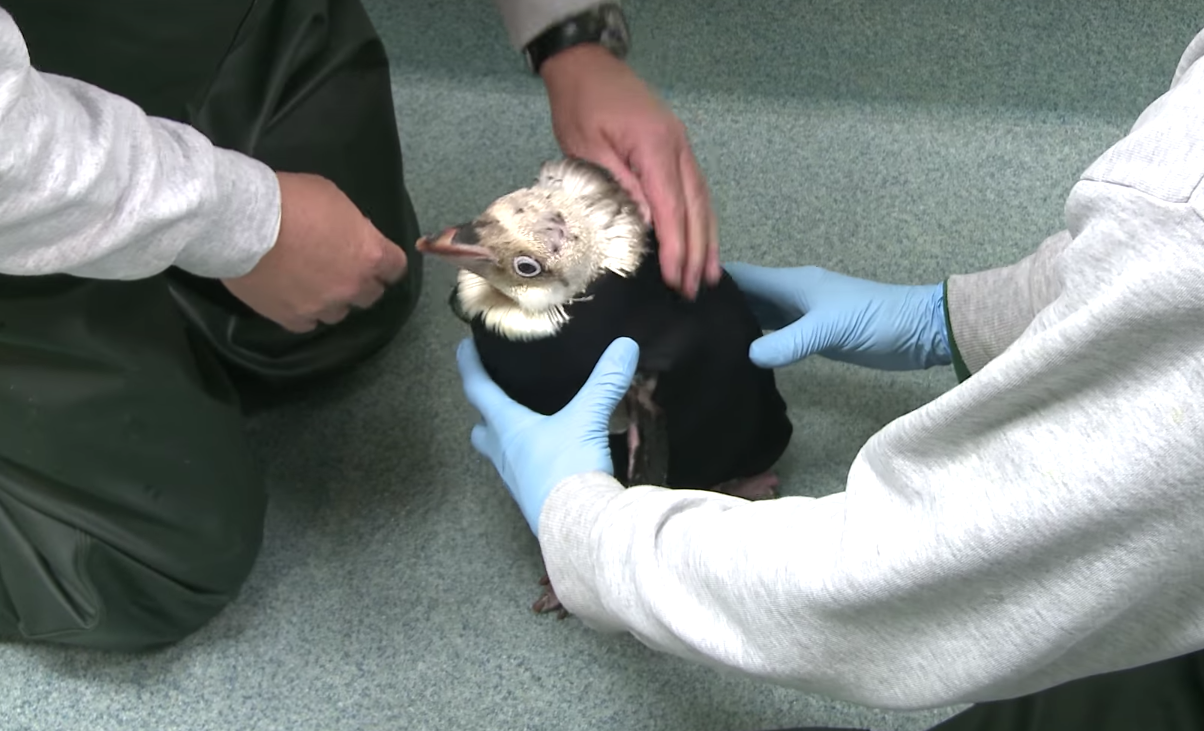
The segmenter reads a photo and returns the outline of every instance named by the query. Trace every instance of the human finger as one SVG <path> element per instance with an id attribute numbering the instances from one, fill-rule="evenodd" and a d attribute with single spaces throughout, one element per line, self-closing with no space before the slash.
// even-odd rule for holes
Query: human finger
<path id="1" fill-rule="evenodd" d="M 362 309 L 366 309 L 372 306 L 385 292 L 385 286 L 377 279 L 370 279 L 362 285 L 350 304 Z"/>
<path id="2" fill-rule="evenodd" d="M 659 255 L 663 278 L 667 285 L 680 291 L 682 287 L 682 268 L 687 228 L 685 217 L 684 196 L 677 157 L 674 150 L 667 150 L 661 138 L 656 138 L 650 144 L 636 149 L 632 156 L 633 166 L 644 191 L 659 243 Z"/>
<path id="3" fill-rule="evenodd" d="M 347 317 L 350 311 L 350 306 L 346 304 L 330 305 L 316 318 L 320 322 L 329 325 L 337 324 Z"/>
<path id="4" fill-rule="evenodd" d="M 639 356 L 639 346 L 632 338 L 620 337 L 613 341 L 601 355 L 583 386 L 568 404 L 565 410 L 573 410 L 584 407 L 594 410 L 590 417 L 608 421 L 612 412 L 631 386 Z"/>
<path id="5" fill-rule="evenodd" d="M 504 423 L 516 416 L 521 407 L 508 396 L 492 379 L 485 370 L 480 360 L 476 347 L 471 338 L 464 338 L 457 348 L 457 363 L 461 376 L 463 389 L 468 401 L 481 415 L 488 424 Z"/>
<path id="6" fill-rule="evenodd" d="M 679 156 L 679 168 L 685 204 L 686 237 L 682 245 L 682 289 L 689 299 L 696 295 L 704 273 L 712 246 L 713 227 L 711 223 L 712 214 L 706 180 L 698 166 L 687 141 L 682 140 Z"/>
<path id="7" fill-rule="evenodd" d="M 783 328 L 762 336 L 750 344 L 749 357 L 758 366 L 764 368 L 777 368 L 795 363 L 807 357 L 827 350 L 832 344 L 832 329 L 829 323 L 818 317 L 805 315 Z"/>
<path id="8" fill-rule="evenodd" d="M 741 291 L 747 296 L 760 298 L 780 305 L 793 302 L 795 298 L 792 283 L 788 272 L 793 271 L 774 267 L 769 267 L 742 262 L 730 262 L 723 267 Z"/>
<path id="9" fill-rule="evenodd" d="M 288 317 L 272 318 L 275 322 L 288 331 L 297 334 L 302 334 L 307 333 L 315 329 L 319 321 L 313 318 L 298 317 Z"/>
<path id="10" fill-rule="evenodd" d="M 492 431 L 483 423 L 478 423 L 473 428 L 470 435 L 470 441 L 472 445 L 479 453 L 493 461 L 495 458 L 495 452 L 496 438 Z"/>
<path id="11" fill-rule="evenodd" d="M 708 224 L 710 231 L 709 244 L 707 253 L 706 276 L 709 283 L 713 285 L 718 283 L 722 275 L 722 270 L 719 253 L 719 242 L 718 219 L 713 207 L 710 202 L 710 195 L 708 189 L 708 202 L 707 206 L 708 218 Z"/>
<path id="12" fill-rule="evenodd" d="M 724 268 L 744 295 L 762 329 L 773 330 L 785 328 L 805 313 L 787 285 L 783 280 L 783 274 L 781 270 L 738 262 L 728 263 Z"/>
<path id="13" fill-rule="evenodd" d="M 647 199 L 639 179 L 628 164 L 624 162 L 611 147 L 603 147 L 593 153 L 592 157 L 596 163 L 606 168 L 637 205 L 641 216 L 645 220 L 650 220 L 650 213 Z"/>
<path id="14" fill-rule="evenodd" d="M 387 238 L 377 232 L 377 240 L 376 244 L 380 249 L 380 256 L 374 268 L 374 276 L 386 286 L 396 283 L 404 276 L 407 270 L 408 262 L 406 255 L 403 249 Z"/>

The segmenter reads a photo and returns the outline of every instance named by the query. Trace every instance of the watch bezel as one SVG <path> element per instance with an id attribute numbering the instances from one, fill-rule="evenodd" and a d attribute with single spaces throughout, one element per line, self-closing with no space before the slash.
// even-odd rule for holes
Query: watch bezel
<path id="1" fill-rule="evenodd" d="M 619 59 L 625 59 L 630 49 L 630 33 L 625 15 L 618 3 L 606 2 L 565 19 L 544 30 L 523 48 L 523 54 L 528 70 L 537 76 L 543 63 L 560 52 L 584 43 L 598 43 Z"/>

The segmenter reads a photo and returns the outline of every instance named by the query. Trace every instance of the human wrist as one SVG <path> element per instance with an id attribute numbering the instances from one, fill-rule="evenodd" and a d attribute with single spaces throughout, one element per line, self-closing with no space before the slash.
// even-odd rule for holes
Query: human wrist
<path id="1" fill-rule="evenodd" d="M 971 374 L 957 341 L 957 333 L 953 325 L 952 309 L 950 302 L 950 280 L 946 279 L 944 283 L 944 298 L 943 302 L 945 321 L 945 328 L 950 350 L 953 369 L 959 382 L 967 381 Z"/>
<path id="2" fill-rule="evenodd" d="M 616 57 L 600 43 L 580 43 L 549 58 L 540 66 L 539 74 L 547 87 L 564 86 L 576 83 L 582 83 L 584 78 L 600 72 L 623 66 L 626 62 Z"/>
<path id="3" fill-rule="evenodd" d="M 627 488 L 615 478 L 610 470 L 583 471 L 558 480 L 541 505 L 535 535 L 542 542 L 549 537 L 559 535 L 559 541 L 577 531 L 584 524 L 588 525 L 596 522 L 596 516 L 610 499 L 626 492 Z"/>
<path id="4" fill-rule="evenodd" d="M 568 481 L 578 479 L 583 475 L 600 473 L 613 476 L 613 462 L 608 454 L 599 454 L 582 460 L 579 455 L 570 457 L 567 464 L 552 463 L 541 484 L 527 495 L 523 511 L 533 532 L 538 536 L 540 519 L 546 502 L 551 494 L 561 485 Z"/>
<path id="5" fill-rule="evenodd" d="M 182 270 L 201 277 L 219 279 L 237 278 L 251 271 L 276 245 L 282 221 L 282 194 L 278 173 L 262 162 L 238 152 L 214 147 L 213 184 L 221 201 L 214 208 L 207 234 L 182 250 L 174 263 Z"/>
<path id="6" fill-rule="evenodd" d="M 630 48 L 630 34 L 625 16 L 619 2 L 612 0 L 585 0 L 587 5 L 545 27 L 524 43 L 523 51 L 529 70 L 540 75 L 546 63 L 578 47 L 585 46 L 600 47 L 617 60 L 626 58 Z M 562 8 L 566 11 L 575 4 L 580 4 L 582 0 L 568 0 L 570 6 Z"/>
<path id="7" fill-rule="evenodd" d="M 932 285 L 923 285 L 926 290 L 926 311 L 924 315 L 926 323 L 924 342 L 925 351 L 924 368 L 936 366 L 946 366 L 952 364 L 952 352 L 948 324 L 945 282 Z"/>

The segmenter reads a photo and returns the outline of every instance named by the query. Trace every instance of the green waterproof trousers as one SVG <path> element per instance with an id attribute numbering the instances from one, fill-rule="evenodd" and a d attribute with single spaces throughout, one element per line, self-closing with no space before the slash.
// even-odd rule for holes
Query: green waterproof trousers
<path id="1" fill-rule="evenodd" d="M 218 145 L 251 155 L 278 170 L 321 174 L 336 183 L 409 258 L 409 273 L 373 307 L 304 335 L 292 334 L 241 305 L 218 281 L 199 279 L 174 269 L 149 279 L 122 283 L 62 276 L 0 278 L 0 637 L 123 650 L 152 648 L 178 640 L 206 623 L 236 596 L 260 549 L 266 494 L 242 434 L 241 397 L 279 390 L 352 367 L 386 345 L 410 316 L 421 288 L 421 260 L 413 248 L 419 225 L 406 192 L 386 54 L 359 0 L 3 0 L 26 39 L 36 69 L 80 79 L 132 100 L 149 114 L 192 124 Z"/>

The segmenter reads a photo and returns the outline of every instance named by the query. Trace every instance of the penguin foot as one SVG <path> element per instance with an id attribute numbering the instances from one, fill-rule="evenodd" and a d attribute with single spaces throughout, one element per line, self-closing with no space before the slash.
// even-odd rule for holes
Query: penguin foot
<path id="1" fill-rule="evenodd" d="M 563 619 L 569 616 L 569 612 L 561 604 L 555 593 L 554 589 L 551 585 L 549 577 L 545 574 L 538 582 L 545 587 L 542 594 L 532 606 L 533 611 L 540 614 L 558 610 L 558 619 Z"/>
<path id="2" fill-rule="evenodd" d="M 716 491 L 750 500 L 756 500 L 776 498 L 779 479 L 774 472 L 766 472 L 752 477 L 732 479 L 718 485 L 713 489 Z"/>

